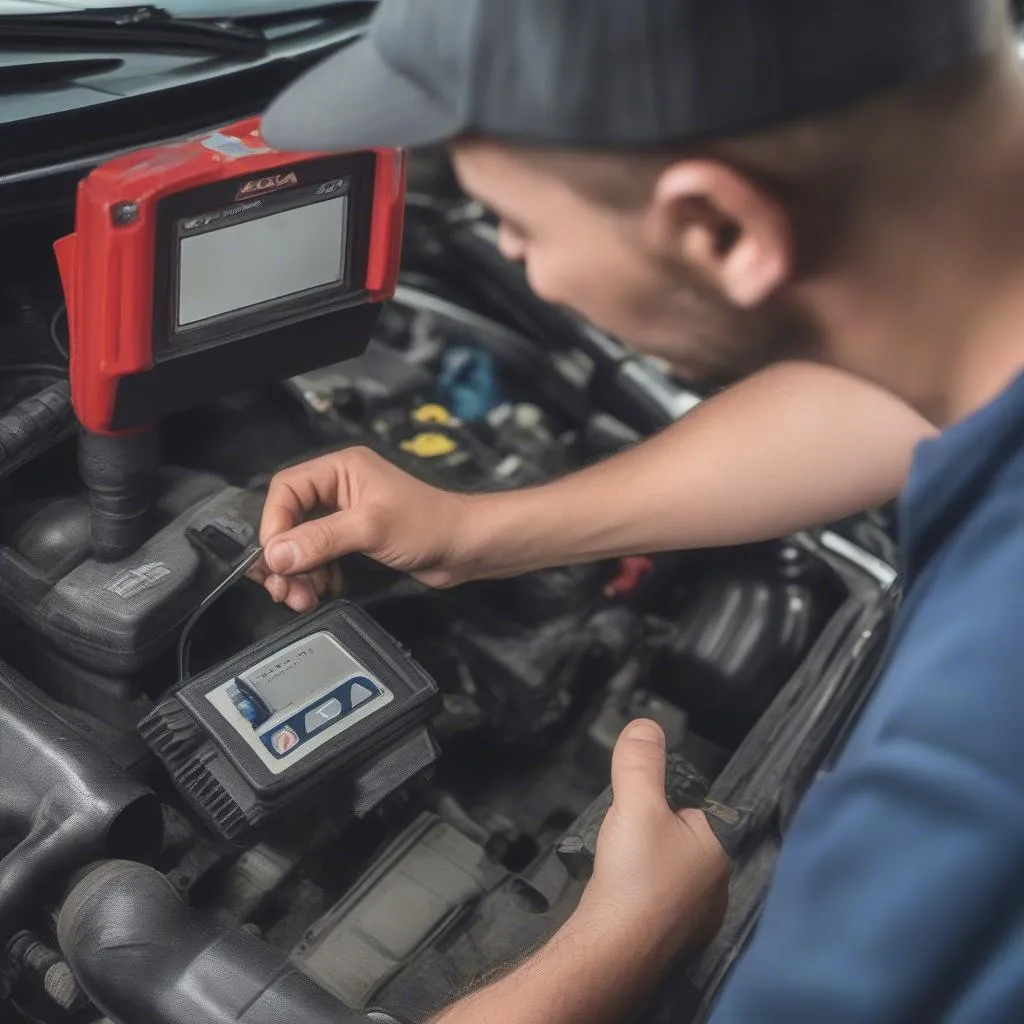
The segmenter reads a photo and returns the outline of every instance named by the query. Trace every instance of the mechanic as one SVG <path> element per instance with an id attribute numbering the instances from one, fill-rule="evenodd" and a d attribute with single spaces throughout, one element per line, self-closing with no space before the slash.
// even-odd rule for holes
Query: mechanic
<path id="1" fill-rule="evenodd" d="M 760 924 L 711 1016 L 723 1022 L 1013 1021 L 1024 1004 L 1024 686 L 1024 638 L 1018 622 L 1024 563 L 1024 88 L 1004 0 L 382 0 L 368 38 L 317 67 L 279 98 L 264 120 L 268 142 L 282 148 L 352 148 L 449 142 L 461 184 L 499 215 L 505 253 L 524 262 L 536 291 L 686 370 L 722 380 L 781 363 L 724 394 L 651 442 L 582 473 L 521 494 L 464 498 L 433 491 L 359 451 L 289 470 L 272 483 L 263 528 L 271 594 L 302 608 L 325 581 L 304 575 L 338 554 L 360 550 L 438 585 L 572 561 L 772 533 L 884 497 L 900 485 L 916 423 L 896 402 L 905 402 L 942 433 L 920 444 L 899 507 L 908 591 L 885 675 L 836 767 L 813 786 L 788 832 Z M 443 1024 L 593 1024 L 628 1019 L 660 971 L 716 927 L 727 861 L 701 814 L 671 815 L 662 794 L 663 738 L 649 722 L 626 729 L 613 758 L 614 804 L 602 832 L 595 874 L 576 913 L 543 950 L 442 1014 Z M 323 505 L 335 514 L 304 523 Z"/>

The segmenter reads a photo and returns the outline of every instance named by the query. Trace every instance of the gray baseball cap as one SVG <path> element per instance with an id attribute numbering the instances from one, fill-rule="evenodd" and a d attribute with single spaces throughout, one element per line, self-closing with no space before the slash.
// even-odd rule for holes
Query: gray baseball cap
<path id="1" fill-rule="evenodd" d="M 1007 0 L 381 0 L 366 35 L 302 76 L 273 103 L 263 118 L 263 135 L 274 148 L 327 150 L 423 146 L 470 134 L 532 145 L 619 150 L 663 149 L 704 139 L 736 135 L 850 104 L 951 68 L 994 49 L 1004 41 L 1009 16 Z"/>

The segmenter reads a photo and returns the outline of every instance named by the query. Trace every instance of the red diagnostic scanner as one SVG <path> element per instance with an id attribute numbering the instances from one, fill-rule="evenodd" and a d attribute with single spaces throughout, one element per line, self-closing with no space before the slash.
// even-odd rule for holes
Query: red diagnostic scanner
<path id="1" fill-rule="evenodd" d="M 75 233 L 57 241 L 56 251 L 68 309 L 72 393 L 76 415 L 89 433 L 109 436 L 130 433 L 154 424 L 164 415 L 363 353 L 385 300 L 392 296 L 397 278 L 404 210 L 405 162 L 402 152 L 376 151 L 341 154 L 275 152 L 262 140 L 256 117 L 201 136 L 121 156 L 95 169 L 78 187 Z"/>

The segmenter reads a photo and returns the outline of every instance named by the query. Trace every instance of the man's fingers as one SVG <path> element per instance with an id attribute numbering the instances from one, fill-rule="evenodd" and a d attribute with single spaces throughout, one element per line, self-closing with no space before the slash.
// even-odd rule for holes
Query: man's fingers
<path id="1" fill-rule="evenodd" d="M 290 582 L 287 578 L 273 574 L 268 574 L 264 581 L 264 587 L 276 603 L 282 603 L 286 601 L 290 591 Z"/>
<path id="2" fill-rule="evenodd" d="M 261 585 L 265 584 L 271 574 L 265 563 L 261 557 L 260 561 L 247 570 L 245 574 L 246 578 Z"/>
<path id="3" fill-rule="evenodd" d="M 306 522 L 274 538 L 266 546 L 264 557 L 271 571 L 277 574 L 292 575 L 312 571 L 341 556 L 360 550 L 360 541 L 353 517 L 350 513 L 341 512 Z"/>
<path id="4" fill-rule="evenodd" d="M 343 590 L 343 578 L 340 565 L 336 562 L 331 562 L 328 568 L 329 577 L 327 590 L 327 594 L 332 598 L 336 599 L 341 597 Z"/>
<path id="5" fill-rule="evenodd" d="M 317 607 L 318 599 L 312 580 L 308 577 L 300 577 L 289 580 L 289 592 L 286 602 L 291 609 L 297 613 L 304 614 L 312 611 Z"/>
<path id="6" fill-rule="evenodd" d="M 339 487 L 338 467 L 334 458 L 327 456 L 282 471 L 273 478 L 270 484 L 263 512 L 260 530 L 261 542 L 265 544 L 274 537 L 297 526 L 305 516 L 319 505 L 336 507 Z"/>
<path id="7" fill-rule="evenodd" d="M 277 575 L 270 575 L 264 585 L 273 600 L 279 604 L 285 604 L 296 612 L 303 613 L 310 611 L 317 606 L 318 600 L 312 580 L 307 576 L 293 577 L 285 577 Z"/>
<path id="8" fill-rule="evenodd" d="M 614 801 L 620 808 L 644 807 L 669 810 L 665 794 L 666 764 L 665 734 L 657 724 L 648 720 L 639 720 L 631 723 L 623 730 L 614 749 L 612 763 L 612 786 Z"/>
<path id="9" fill-rule="evenodd" d="M 330 575 L 328 567 L 324 566 L 309 573 L 308 577 L 312 585 L 315 595 L 319 598 L 323 597 L 326 593 L 329 587 L 330 581 Z"/>
<path id="10" fill-rule="evenodd" d="M 342 590 L 342 575 L 338 563 L 332 562 L 327 566 L 312 573 L 296 576 L 285 576 L 274 574 L 265 568 L 255 580 L 263 585 L 275 602 L 287 604 L 293 610 L 300 613 L 312 611 L 322 598 L 339 598 Z"/>

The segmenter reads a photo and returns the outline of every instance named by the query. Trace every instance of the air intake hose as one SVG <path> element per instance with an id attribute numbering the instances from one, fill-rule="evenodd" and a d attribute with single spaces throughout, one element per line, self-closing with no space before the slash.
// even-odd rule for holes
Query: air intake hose
<path id="1" fill-rule="evenodd" d="M 74 433 L 76 426 L 68 381 L 60 381 L 46 387 L 36 394 L 22 401 L 0 417 L 0 480 L 26 463 Z"/>
<path id="2" fill-rule="evenodd" d="M 24 918 L 45 895 L 48 887 L 60 887 L 71 873 L 96 860 L 112 856 L 152 857 L 159 848 L 162 832 L 161 807 L 155 794 L 101 755 L 60 718 L 48 699 L 12 670 L 0 662 L 0 849 L 0 944 L 24 927 Z"/>
<path id="3" fill-rule="evenodd" d="M 399 1024 L 390 1015 L 373 1012 L 364 1015 L 347 1008 L 291 964 L 284 953 L 243 930 L 234 929 L 187 907 L 166 876 L 140 863 L 112 861 L 97 866 L 76 885 L 61 908 L 57 930 L 60 945 L 79 982 L 96 1007 L 120 1024 L 281 1024 L 286 1021 L 307 1024 Z"/>

